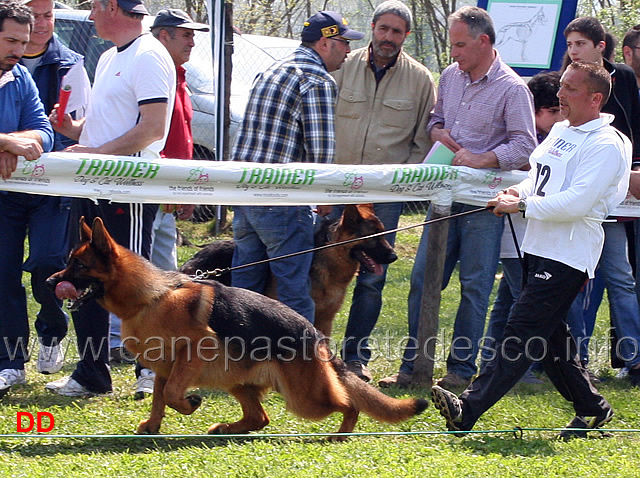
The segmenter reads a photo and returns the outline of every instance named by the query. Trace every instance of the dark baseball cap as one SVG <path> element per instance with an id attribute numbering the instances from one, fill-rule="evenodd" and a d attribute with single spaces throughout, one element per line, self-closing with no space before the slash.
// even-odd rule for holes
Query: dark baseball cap
<path id="1" fill-rule="evenodd" d="M 209 31 L 210 29 L 208 25 L 194 22 L 193 21 L 186 12 L 178 9 L 163 9 L 158 12 L 151 29 L 158 27 L 175 27 L 201 31 Z"/>
<path id="2" fill-rule="evenodd" d="M 125 11 L 132 13 L 136 13 L 140 14 L 149 15 L 149 13 L 144 5 L 143 0 L 117 0 L 118 5 Z"/>
<path id="3" fill-rule="evenodd" d="M 323 37 L 329 38 L 339 36 L 351 40 L 359 40 L 364 38 L 364 33 L 347 28 L 347 21 L 341 15 L 336 12 L 330 11 L 320 11 L 308 19 L 304 24 L 301 36 L 302 41 L 316 41 Z"/>

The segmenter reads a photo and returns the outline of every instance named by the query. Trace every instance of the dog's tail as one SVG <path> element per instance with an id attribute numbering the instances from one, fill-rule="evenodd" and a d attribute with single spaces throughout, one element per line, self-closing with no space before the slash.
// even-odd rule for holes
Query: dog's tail
<path id="1" fill-rule="evenodd" d="M 334 367 L 350 398 L 352 405 L 360 411 L 379 421 L 390 423 L 397 423 L 405 420 L 424 411 L 429 406 L 429 401 L 422 399 L 395 399 L 384 394 L 372 386 L 368 384 L 351 372 L 347 370 L 345 364 L 338 360 L 333 362 Z"/>

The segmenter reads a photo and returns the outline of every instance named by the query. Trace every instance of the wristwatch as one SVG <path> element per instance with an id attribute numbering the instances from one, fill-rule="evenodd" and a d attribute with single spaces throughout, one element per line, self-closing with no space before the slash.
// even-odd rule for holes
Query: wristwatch
<path id="1" fill-rule="evenodd" d="M 519 200 L 518 205 L 518 210 L 521 214 L 522 212 L 522 216 L 525 217 L 526 208 L 527 204 L 526 202 L 526 198 L 523 198 Z"/>

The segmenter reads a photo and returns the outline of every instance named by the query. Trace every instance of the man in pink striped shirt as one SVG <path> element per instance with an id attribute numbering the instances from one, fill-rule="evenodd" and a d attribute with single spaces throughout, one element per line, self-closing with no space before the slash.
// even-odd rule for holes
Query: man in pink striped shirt
<path id="1" fill-rule="evenodd" d="M 453 166 L 510 170 L 527 167 L 529 155 L 536 146 L 534 114 L 532 96 L 525 82 L 501 60 L 499 53 L 494 49 L 495 32 L 491 18 L 485 10 L 475 7 L 463 7 L 449 16 L 451 55 L 455 62 L 444 70 L 440 78 L 437 101 L 427 128 L 433 142 L 439 141 L 455 152 Z M 467 387 L 477 370 L 475 363 L 485 324 L 489 300 L 499 259 L 500 239 L 503 229 L 503 218 L 487 211 L 450 221 L 443 287 L 447 285 L 456 264 L 460 262 L 461 301 L 456 317 L 451 348 L 447 363 L 447 375 L 438 381 L 439 386 L 456 389 Z M 411 276 L 411 287 L 409 297 L 409 335 L 415 339 L 417 334 L 425 266 L 427 240 L 429 228 L 425 226 Z M 410 384 L 415 356 L 415 342 L 409 341 L 399 373 L 380 382 L 381 386 L 397 385 L 401 386 Z M 477 207 L 472 205 L 453 202 L 451 214 L 460 213 Z"/>

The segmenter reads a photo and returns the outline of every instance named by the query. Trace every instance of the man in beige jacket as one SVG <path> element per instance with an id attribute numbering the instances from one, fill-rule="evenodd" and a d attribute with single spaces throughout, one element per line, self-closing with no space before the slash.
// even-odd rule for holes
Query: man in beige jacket
<path id="1" fill-rule="evenodd" d="M 399 0 L 386 0 L 375 9 L 372 22 L 372 39 L 370 44 L 351 53 L 340 70 L 333 72 L 340 91 L 336 111 L 336 163 L 341 164 L 368 165 L 398 163 L 418 163 L 423 160 L 431 145 L 426 129 L 430 112 L 436 100 L 435 86 L 429 70 L 402 50 L 402 46 L 411 29 L 412 17 L 409 8 Z M 378 319 L 382 302 L 382 292 L 385 282 L 387 265 L 380 276 L 362 269 L 358 275 L 345 335 L 342 355 L 350 370 L 367 382 L 372 379 L 366 366 L 371 356 L 368 339 Z M 374 205 L 375 212 L 387 229 L 396 229 L 403 203 L 383 203 Z M 393 245 L 396 234 L 390 234 L 385 238 Z M 340 214 L 343 208 L 334 208 L 334 214 Z"/>

